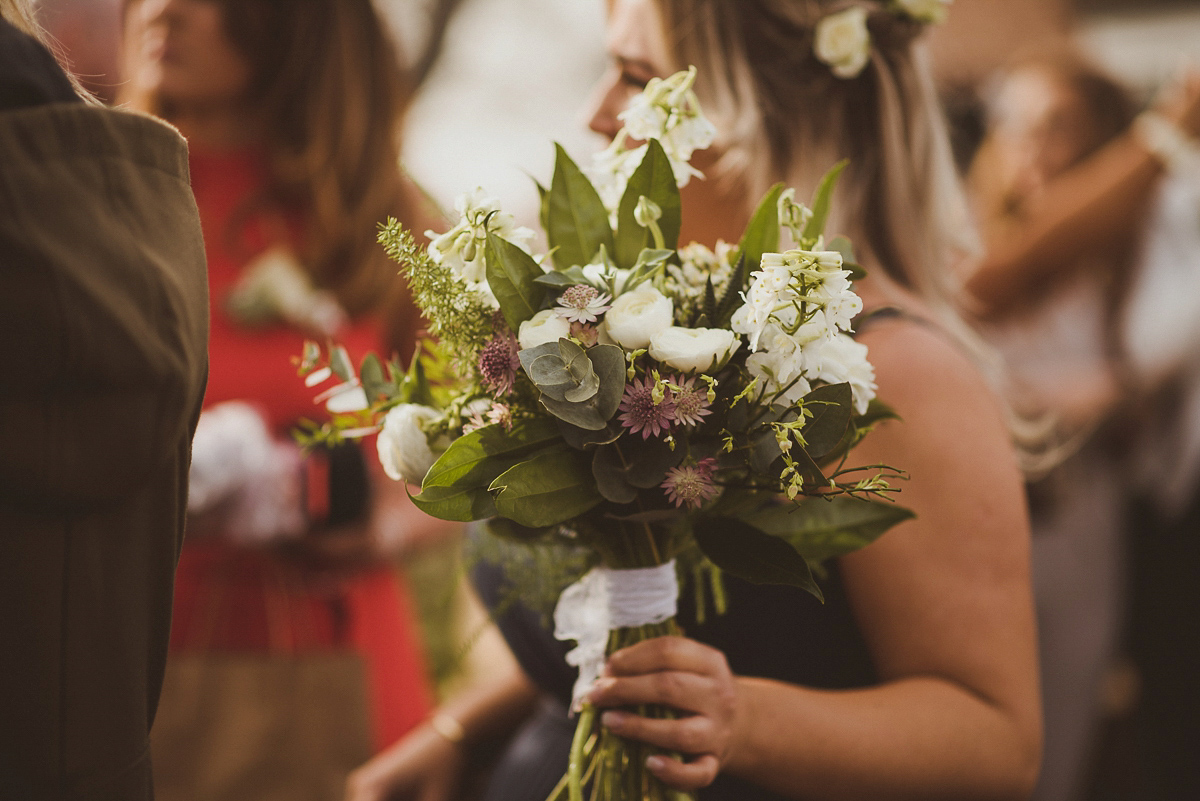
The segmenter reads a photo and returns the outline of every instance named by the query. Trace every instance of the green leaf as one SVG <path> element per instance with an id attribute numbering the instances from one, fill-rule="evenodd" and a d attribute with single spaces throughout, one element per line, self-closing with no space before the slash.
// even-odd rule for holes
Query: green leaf
<path id="1" fill-rule="evenodd" d="M 435 406 L 436 404 L 431 385 L 428 379 L 424 363 L 419 350 L 413 357 L 408 372 L 405 377 L 407 402 L 430 406 Z"/>
<path id="2" fill-rule="evenodd" d="M 578 450 L 584 450 L 594 446 L 608 444 L 616 441 L 624 432 L 623 426 L 609 422 L 604 428 L 597 430 L 591 430 L 572 425 L 558 418 L 559 429 L 565 442 L 570 446 Z"/>
<path id="3" fill-rule="evenodd" d="M 370 403 L 374 403 L 383 398 L 390 399 L 394 393 L 394 386 L 386 379 L 382 363 L 375 353 L 368 353 L 361 362 L 359 372 L 362 387 Z"/>
<path id="4" fill-rule="evenodd" d="M 843 256 L 843 268 L 851 272 L 850 279 L 854 281 L 862 280 L 867 274 L 865 270 L 856 260 L 851 240 L 843 235 L 838 235 L 826 244 L 827 249 L 838 252 Z"/>
<path id="5" fill-rule="evenodd" d="M 539 222 L 544 232 L 549 229 L 549 190 L 535 179 L 533 179 L 539 194 Z"/>
<path id="6" fill-rule="evenodd" d="M 503 539 L 526 544 L 548 537 L 554 533 L 554 527 L 548 527 L 532 528 L 520 525 L 510 520 L 500 517 L 494 517 L 486 523 L 489 533 Z"/>
<path id="7" fill-rule="evenodd" d="M 585 265 L 591 262 L 602 244 L 611 252 L 614 248 L 613 234 L 609 224 L 608 213 L 594 187 L 561 146 L 556 144 L 556 162 L 550 191 L 547 199 L 546 230 L 550 247 L 559 249 L 553 261 L 560 266 Z"/>
<path id="8" fill-rule="evenodd" d="M 632 438 L 623 446 L 625 457 L 629 464 L 628 471 L 628 481 L 636 487 L 647 489 L 660 486 L 666 476 L 667 472 L 683 460 L 684 454 L 682 449 L 672 450 L 667 443 L 656 438 L 639 440 Z"/>
<path id="9" fill-rule="evenodd" d="M 461 488 L 443 487 L 439 486 L 426 489 L 417 495 L 410 496 L 415 506 L 430 516 L 445 520 L 460 522 L 471 522 L 496 516 L 496 508 L 492 497 L 484 487 Z"/>
<path id="10" fill-rule="evenodd" d="M 678 241 L 682 219 L 680 194 L 671 164 L 658 140 L 651 139 L 642 161 L 631 177 L 618 207 L 618 224 L 614 255 L 617 265 L 627 269 L 633 267 L 642 249 L 654 244 L 648 230 L 637 223 L 633 213 L 641 196 L 645 196 L 658 205 L 663 212 L 658 222 L 666 248 L 674 249 Z"/>
<path id="11" fill-rule="evenodd" d="M 489 487 L 495 494 L 496 511 L 502 516 L 526 527 L 543 527 L 562 523 L 586 512 L 604 500 L 597 490 L 587 455 L 567 448 L 543 451 L 531 459 L 517 464 L 496 478 Z"/>
<path id="12" fill-rule="evenodd" d="M 814 195 L 811 207 L 813 214 L 803 232 L 803 239 L 814 241 L 823 234 L 830 210 L 832 194 L 842 172 L 848 164 L 848 160 L 842 160 L 829 170 L 820 183 Z"/>
<path id="13" fill-rule="evenodd" d="M 789 504 L 773 505 L 742 517 L 744 521 L 762 531 L 785 539 L 808 560 L 820 561 L 844 555 L 871 544 L 892 527 L 916 516 L 912 511 L 891 502 L 847 496 L 838 496 L 828 499 L 816 497 L 806 499 L 798 505 Z"/>
<path id="14" fill-rule="evenodd" d="M 544 274 L 542 268 L 521 248 L 489 231 L 487 235 L 486 254 L 486 274 L 488 283 L 499 304 L 506 321 L 512 331 L 517 331 L 521 323 L 533 317 L 541 308 L 544 303 L 547 291 L 545 287 L 536 283 L 536 279 Z"/>
<path id="15" fill-rule="evenodd" d="M 712 318 L 713 327 L 727 328 L 734 313 L 742 303 L 741 291 L 745 288 L 749 274 L 746 265 L 745 253 L 740 253 L 724 290 L 720 298 L 717 302 L 715 313 Z"/>
<path id="16" fill-rule="evenodd" d="M 848 382 L 818 387 L 806 395 L 801 402 L 813 416 L 805 424 L 801 432 L 807 445 L 806 449 L 811 457 L 818 459 L 835 449 L 842 440 L 853 414 L 853 400 L 851 387 Z"/>
<path id="17" fill-rule="evenodd" d="M 354 371 L 347 350 L 342 345 L 335 345 L 330 350 L 330 366 L 335 375 L 344 382 L 351 380 L 354 375 Z"/>
<path id="18" fill-rule="evenodd" d="M 609 501 L 620 504 L 632 503 L 637 497 L 638 490 L 628 482 L 627 466 L 623 461 L 619 450 L 614 444 L 597 447 L 593 456 L 592 471 L 599 492 Z"/>
<path id="19" fill-rule="evenodd" d="M 799 587 L 823 601 L 823 596 L 806 561 L 788 542 L 764 532 L 741 520 L 725 517 L 701 518 L 694 525 L 695 540 L 705 556 L 724 571 L 755 584 L 781 584 Z"/>
<path id="20" fill-rule="evenodd" d="M 740 256 L 745 259 L 746 275 L 759 269 L 763 253 L 775 252 L 779 249 L 780 231 L 778 200 L 785 187 L 781 182 L 771 188 L 761 201 L 745 230 L 739 245 Z M 743 284 L 737 287 L 738 292 L 745 288 L 745 278 Z"/>
<path id="21" fill-rule="evenodd" d="M 507 433 L 501 426 L 485 426 L 456 439 L 428 471 L 422 486 L 423 490 L 439 487 L 469 488 L 473 487 L 486 488 L 497 476 L 535 451 L 555 444 L 560 438 L 557 426 L 552 421 L 536 418 L 516 423 Z"/>

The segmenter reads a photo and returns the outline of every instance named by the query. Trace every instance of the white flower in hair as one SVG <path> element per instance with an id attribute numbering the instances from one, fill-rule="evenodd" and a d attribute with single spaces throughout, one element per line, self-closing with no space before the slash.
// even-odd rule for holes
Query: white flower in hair
<path id="1" fill-rule="evenodd" d="M 815 29 L 814 52 L 817 58 L 828 66 L 837 77 L 847 79 L 858 76 L 869 61 L 871 44 L 867 23 L 868 12 L 864 7 L 854 6 L 843 11 L 826 16 L 818 22 Z"/>
<path id="2" fill-rule="evenodd" d="M 895 0 L 896 5 L 903 13 L 920 22 L 930 24 L 939 24 L 944 21 L 948 13 L 948 9 L 953 0 Z"/>

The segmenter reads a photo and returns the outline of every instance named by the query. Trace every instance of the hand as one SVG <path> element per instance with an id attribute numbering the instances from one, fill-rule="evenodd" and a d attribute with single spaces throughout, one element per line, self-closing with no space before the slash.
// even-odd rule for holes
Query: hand
<path id="1" fill-rule="evenodd" d="M 446 739 L 427 723 L 414 730 L 394 745 L 353 772 L 347 780 L 345 801 L 450 801 L 454 796 L 462 776 L 466 760 L 462 747 Z"/>
<path id="2" fill-rule="evenodd" d="M 1200 138 L 1200 72 L 1193 68 L 1174 81 L 1168 90 L 1164 99 L 1158 103 L 1158 111 L 1166 118 L 1177 125 L 1183 133 L 1194 139 Z"/>
<path id="3" fill-rule="evenodd" d="M 711 785 L 739 741 L 742 721 L 739 687 L 721 651 L 683 637 L 658 637 L 618 651 L 609 657 L 604 677 L 597 681 L 589 699 L 598 708 L 659 704 L 694 714 L 676 719 L 652 719 L 617 710 L 604 711 L 600 722 L 617 735 L 695 757 L 687 762 L 665 756 L 651 756 L 646 765 L 662 782 L 675 789 L 691 790 Z"/>

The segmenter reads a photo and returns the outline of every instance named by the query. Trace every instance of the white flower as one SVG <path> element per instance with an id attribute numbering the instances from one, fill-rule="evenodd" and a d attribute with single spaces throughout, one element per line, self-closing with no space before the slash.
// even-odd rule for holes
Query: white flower
<path id="1" fill-rule="evenodd" d="M 692 329 L 673 326 L 656 334 L 650 341 L 649 353 L 652 358 L 671 367 L 686 373 L 708 372 L 710 368 L 723 366 L 740 346 L 740 341 L 732 331 L 725 329 L 696 328 Z"/>
<path id="2" fill-rule="evenodd" d="M 668 121 L 668 111 L 661 106 L 651 101 L 648 92 L 642 92 L 635 96 L 630 102 L 627 108 L 618 115 L 618 119 L 624 124 L 627 133 L 633 138 L 639 140 L 644 140 L 661 137 Z"/>
<path id="3" fill-rule="evenodd" d="M 448 231 L 439 235 L 432 231 L 425 232 L 432 240 L 427 252 L 436 264 L 444 264 L 466 281 L 471 289 L 482 292 L 491 300 L 495 300 L 489 288 L 485 290 L 478 285 L 486 283 L 486 264 L 485 255 L 487 232 L 491 232 L 517 245 L 528 252 L 529 244 L 535 235 L 530 229 L 516 226 L 514 217 L 501 211 L 499 199 L 487 196 L 482 188 L 476 188 L 473 192 L 462 194 L 455 200 L 455 207 L 460 216 L 458 223 Z"/>
<path id="4" fill-rule="evenodd" d="M 562 317 L 553 308 L 538 312 L 533 318 L 521 323 L 518 333 L 518 341 L 521 349 L 531 349 L 550 342 L 556 342 L 561 338 L 570 337 L 570 322 Z"/>
<path id="5" fill-rule="evenodd" d="M 627 350 L 647 348 L 654 336 L 673 324 L 673 302 L 647 282 L 617 298 L 605 317 L 607 335 Z"/>
<path id="6" fill-rule="evenodd" d="M 938 24 L 944 21 L 948 13 L 948 7 L 954 0 L 895 0 L 896 4 L 909 16 L 918 21 L 930 24 Z"/>
<path id="7" fill-rule="evenodd" d="M 424 427 L 441 416 L 437 410 L 430 407 L 416 404 L 402 404 L 390 410 L 385 417 L 377 442 L 378 456 L 385 472 L 391 479 L 419 485 L 437 458 L 430 447 Z"/>
<path id="8" fill-rule="evenodd" d="M 867 347 L 845 334 L 838 334 L 824 346 L 822 353 L 822 364 L 819 378 L 829 383 L 839 383 L 848 382 L 851 386 L 856 412 L 861 415 L 866 412 L 869 402 L 875 397 L 877 389 L 873 367 L 867 359 Z"/>
<path id="9" fill-rule="evenodd" d="M 856 77 L 869 62 L 871 42 L 867 24 L 868 11 L 863 7 L 855 6 L 825 17 L 817 23 L 815 31 L 814 52 L 817 58 L 830 67 L 835 75 L 844 79 Z"/>

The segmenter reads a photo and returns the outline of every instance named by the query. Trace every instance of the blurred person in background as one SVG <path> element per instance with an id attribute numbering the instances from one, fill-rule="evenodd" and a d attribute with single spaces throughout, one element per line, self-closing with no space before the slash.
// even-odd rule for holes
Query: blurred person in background
<path id="1" fill-rule="evenodd" d="M 419 321 L 375 236 L 378 223 L 393 215 L 418 231 L 433 224 L 420 193 L 400 169 L 398 133 L 410 88 L 371 0 L 127 0 L 125 7 L 125 100 L 174 124 L 189 141 L 191 176 L 205 236 L 212 303 L 209 385 L 194 447 L 188 534 L 178 572 L 170 664 L 156 742 L 155 776 L 163 799 L 322 799 L 337 795 L 347 770 L 425 718 L 432 700 L 407 590 L 389 555 L 447 527 L 414 510 L 400 484 L 377 480 L 356 444 L 302 454 L 290 438 L 297 421 L 326 414 L 292 366 L 306 338 L 343 343 L 356 364 L 368 349 L 411 356 Z M 330 410 L 352 410 L 365 402 L 360 389 L 331 396 Z"/>
<path id="2" fill-rule="evenodd" d="M 41 34 L 26 0 L 0 0 L 0 354 L 7 368 L 0 386 L 0 782 L 5 801 L 150 801 L 153 797 L 148 741 L 167 659 L 173 578 L 183 535 L 190 445 L 204 392 L 208 317 L 202 232 L 188 183 L 186 144 L 175 130 L 150 117 L 103 108 L 86 95 L 40 42 Z"/>
<path id="3" fill-rule="evenodd" d="M 1012 400 L 1026 413 L 1053 415 L 1066 459 L 1030 485 L 1046 731 L 1044 769 L 1035 798 L 1056 801 L 1080 799 L 1099 720 L 1102 685 L 1115 660 L 1122 622 L 1142 679 L 1140 719 L 1142 799 L 1186 799 L 1200 796 L 1196 769 L 1187 751 L 1200 735 L 1200 706 L 1188 666 L 1200 657 L 1200 644 L 1184 610 L 1200 608 L 1194 576 L 1200 565 L 1197 474 L 1200 470 L 1200 116 L 1200 81 L 1186 77 L 1161 101 L 1135 121 L 1135 106 L 1123 88 L 1071 52 L 1020 61 L 998 80 L 992 102 L 990 132 L 972 166 L 970 182 L 987 243 L 987 255 L 968 281 L 969 306 L 988 323 L 1012 370 Z M 1132 555 L 1132 598 L 1126 599 L 1126 548 Z M 1141 493 L 1140 513 L 1126 521 L 1130 500 Z"/>
<path id="4" fill-rule="evenodd" d="M 903 465 L 912 475 L 901 500 L 918 514 L 865 549 L 831 564 L 824 607 L 792 588 L 755 586 L 726 575 L 730 611 L 702 624 L 680 614 L 688 638 L 657 638 L 613 655 L 592 699 L 600 708 L 662 702 L 685 710 L 679 721 L 649 723 L 633 715 L 603 714 L 603 724 L 619 735 L 685 753 L 684 760 L 658 759 L 650 768 L 672 788 L 696 789 L 700 799 L 1023 798 L 1033 788 L 1040 750 L 1040 726 L 1026 519 L 1020 477 L 998 405 L 960 341 L 946 278 L 968 219 L 920 46 L 924 25 L 881 2 L 854 2 L 870 32 L 870 50 L 857 72 L 840 78 L 814 54 L 815 30 L 847 4 L 788 0 L 617 0 L 609 4 L 608 45 L 613 63 L 596 92 L 592 129 L 612 138 L 622 125 L 618 115 L 647 83 L 693 63 L 699 69 L 696 91 L 719 132 L 714 153 L 696 163 L 710 170 L 708 181 L 692 181 L 685 190 L 683 242 L 737 241 L 762 191 L 783 180 L 804 196 L 839 158 L 851 159 L 837 190 L 830 228 L 852 237 L 871 276 L 855 285 L 867 307 L 856 327 L 877 371 L 880 396 L 896 406 L 906 422 L 877 429 L 852 459 Z M 543 702 L 512 743 L 484 797 L 488 801 L 541 801 L 561 776 L 572 727 L 565 714 L 576 674 L 562 659 L 571 645 L 554 640 L 534 609 L 505 606 L 497 622 L 514 654 L 491 679 L 447 700 L 430 722 L 354 774 L 347 791 L 350 801 L 452 799 L 471 748 L 521 722 L 539 692 L 556 700 L 560 723 Z M 504 600 L 503 575 L 477 570 L 476 585 L 487 603 Z M 527 737 L 537 725 L 545 736 Z"/>

